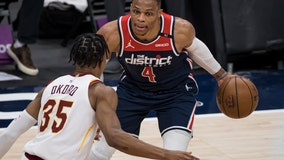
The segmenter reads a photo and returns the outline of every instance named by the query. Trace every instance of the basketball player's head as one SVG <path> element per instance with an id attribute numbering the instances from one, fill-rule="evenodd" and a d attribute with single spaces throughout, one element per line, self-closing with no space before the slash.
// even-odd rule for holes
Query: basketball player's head
<path id="1" fill-rule="evenodd" d="M 161 5 L 161 0 L 132 0 L 131 6 L 130 7 L 131 21 L 131 25 L 133 33 L 137 36 L 136 38 L 143 40 L 148 34 L 152 35 L 153 32 L 149 32 L 152 30 L 158 31 L 160 28 L 159 24 L 160 22 L 160 17 L 162 12 Z"/>
<path id="2" fill-rule="evenodd" d="M 105 64 L 105 62 L 108 57 L 109 50 L 105 40 L 103 36 L 98 34 L 90 33 L 85 33 L 76 37 L 76 38 L 70 53 L 70 57 L 69 62 L 71 62 L 75 65 L 79 66 L 80 67 L 93 67 L 91 68 L 101 67 L 102 64 Z"/>

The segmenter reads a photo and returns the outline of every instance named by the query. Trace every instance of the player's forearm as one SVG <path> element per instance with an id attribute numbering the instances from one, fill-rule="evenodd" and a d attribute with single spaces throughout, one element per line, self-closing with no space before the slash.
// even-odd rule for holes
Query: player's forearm
<path id="1" fill-rule="evenodd" d="M 4 158 L 3 157 L 9 150 L 18 137 L 14 137 L 14 136 L 6 132 L 2 133 L 1 132 L 0 141 L 0 159 Z"/>
<path id="2" fill-rule="evenodd" d="M 127 133 L 121 131 L 120 133 L 116 134 L 115 138 L 112 138 L 108 140 L 107 141 L 109 145 L 125 153 L 136 156 L 144 157 L 154 159 L 163 159 L 163 160 L 167 159 L 165 155 L 165 150 L 162 149 L 153 145 L 148 144 L 132 136 Z"/>
<path id="3" fill-rule="evenodd" d="M 6 154 L 18 137 L 30 128 L 37 122 L 34 118 L 25 111 L 23 111 L 17 118 L 13 120 L 10 124 L 4 131 L 1 135 L 0 133 L 0 159 Z"/>
<path id="4" fill-rule="evenodd" d="M 218 75 L 220 74 L 222 75 L 224 71 L 225 71 L 213 56 L 209 49 L 208 48 L 202 41 L 195 37 L 190 47 L 186 48 L 187 49 L 192 60 L 207 71 L 217 79 L 218 79 Z"/>

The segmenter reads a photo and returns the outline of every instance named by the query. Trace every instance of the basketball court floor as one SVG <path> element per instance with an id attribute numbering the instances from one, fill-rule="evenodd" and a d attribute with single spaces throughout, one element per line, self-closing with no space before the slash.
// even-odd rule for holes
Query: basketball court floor
<path id="1" fill-rule="evenodd" d="M 205 72 L 199 69 L 194 70 L 196 79 L 198 82 L 200 91 L 198 96 L 199 106 L 196 111 L 194 130 L 194 137 L 190 143 L 188 150 L 193 152 L 193 154 L 204 160 L 252 160 L 256 159 L 261 160 L 273 160 L 284 159 L 284 154 L 283 150 L 284 146 L 284 83 L 284 71 L 277 69 L 267 69 L 264 67 L 259 69 L 251 68 L 247 68 L 240 70 L 236 69 L 234 73 L 247 77 L 254 82 L 258 89 L 259 93 L 259 103 L 255 112 L 246 118 L 240 119 L 231 119 L 222 114 L 217 108 L 215 100 L 217 85 L 214 79 Z M 40 39 L 37 44 L 30 46 L 34 62 L 39 69 L 39 75 L 34 77 L 27 76 L 16 70 L 14 64 L 4 65 L 0 65 L 0 133 L 10 123 L 13 118 L 17 116 L 34 97 L 38 91 L 52 79 L 64 74 L 72 73 L 73 67 L 68 62 L 68 56 L 71 45 L 63 48 L 60 44 L 61 40 L 53 39 L 44 40 Z M 141 139 L 158 146 L 162 146 L 161 138 L 157 126 L 157 122 L 153 111 L 145 120 L 142 125 L 141 135 Z M 23 151 L 23 145 L 36 134 L 36 128 L 33 128 L 20 137 L 11 149 L 2 160 L 18 160 Z M 113 74 L 104 74 L 105 84 L 115 87 L 120 73 Z M 137 160 L 142 158 L 133 157 L 117 151 L 114 155 L 112 159 L 117 160 Z"/>

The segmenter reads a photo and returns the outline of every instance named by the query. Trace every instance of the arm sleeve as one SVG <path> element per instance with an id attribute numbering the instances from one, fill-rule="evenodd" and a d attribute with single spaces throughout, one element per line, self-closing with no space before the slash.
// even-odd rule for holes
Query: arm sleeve
<path id="1" fill-rule="evenodd" d="M 20 113 L 18 117 L 13 120 L 9 125 L 3 132 L 0 136 L 0 159 L 6 154 L 18 137 L 29 129 L 34 125 L 35 125 L 37 121 L 29 114 L 28 114 L 25 109 L 24 111 Z"/>
<path id="2" fill-rule="evenodd" d="M 186 48 L 189 53 L 189 55 L 193 61 L 197 63 L 197 64 L 208 72 L 212 75 L 216 73 L 221 69 L 221 65 L 217 62 L 208 48 L 202 41 L 195 37 L 193 40 L 192 45 L 187 48 Z"/>

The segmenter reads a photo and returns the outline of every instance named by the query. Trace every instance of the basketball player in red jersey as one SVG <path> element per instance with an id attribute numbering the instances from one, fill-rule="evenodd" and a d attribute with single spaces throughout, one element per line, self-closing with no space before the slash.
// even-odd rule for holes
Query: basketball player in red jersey
<path id="1" fill-rule="evenodd" d="M 163 141 L 163 146 L 165 149 L 187 151 L 189 142 L 192 137 L 192 130 L 196 105 L 196 99 L 195 97 L 198 92 L 198 86 L 192 74 L 192 61 L 194 61 L 214 76 L 219 84 L 228 76 L 227 73 L 215 59 L 206 45 L 195 36 L 195 30 L 191 23 L 184 19 L 172 16 L 163 12 L 161 8 L 161 0 L 133 0 L 130 9 L 130 14 L 121 17 L 117 20 L 109 22 L 99 29 L 97 33 L 102 34 L 105 38 L 110 48 L 110 52 L 116 52 L 118 60 L 122 66 L 124 70 L 117 88 L 118 100 L 117 114 L 123 130 L 137 137 L 139 136 L 140 128 L 140 124 L 150 111 L 155 111 L 159 124 L 159 128 Z M 101 160 L 110 159 L 115 150 L 107 146 L 102 134 L 102 139 L 94 144 L 90 159 Z"/>
<path id="2" fill-rule="evenodd" d="M 117 20 L 109 22 L 99 29 L 97 33 L 102 34 L 105 38 L 110 48 L 110 52 L 116 52 L 118 59 L 124 70 L 117 88 L 118 100 L 117 114 L 123 130 L 137 137 L 139 136 L 140 128 L 140 124 L 150 111 L 155 111 L 158 119 L 159 128 L 163 141 L 163 147 L 167 149 L 186 151 L 188 147 L 189 142 L 192 137 L 192 130 L 196 105 L 196 99 L 195 97 L 198 92 L 198 86 L 191 72 L 192 66 L 192 60 L 202 67 L 215 77 L 219 85 L 228 77 L 227 73 L 215 59 L 206 45 L 195 36 L 195 30 L 191 23 L 184 19 L 172 16 L 163 12 L 161 8 L 161 0 L 133 0 L 130 9 L 130 14 L 121 17 Z M 93 145 L 90 159 L 103 160 L 110 159 L 116 149 L 107 146 L 102 134 L 102 139 Z"/>
<path id="3" fill-rule="evenodd" d="M 198 160 L 188 152 L 166 150 L 143 142 L 125 132 L 121 129 L 120 124 L 115 112 L 117 104 L 117 95 L 113 88 L 104 85 L 99 78 L 102 73 L 106 63 L 106 59 L 109 55 L 108 48 L 103 36 L 90 33 L 80 35 L 75 41 L 70 54 L 70 61 L 76 65 L 75 72 L 69 75 L 65 75 L 58 78 L 51 82 L 43 89 L 39 93 L 35 98 L 19 116 L 17 119 L 13 120 L 6 130 L 0 136 L 0 160 L 19 136 L 38 122 L 38 132 L 34 139 L 33 139 L 26 144 L 24 149 L 25 153 L 22 157 L 22 160 L 72 160 L 83 160 L 87 158 L 93 143 L 96 131 L 96 124 L 99 125 L 109 145 L 121 151 L 129 154 L 153 159 L 172 160 L 178 159 L 183 160 Z"/>

